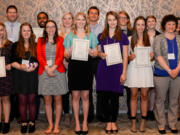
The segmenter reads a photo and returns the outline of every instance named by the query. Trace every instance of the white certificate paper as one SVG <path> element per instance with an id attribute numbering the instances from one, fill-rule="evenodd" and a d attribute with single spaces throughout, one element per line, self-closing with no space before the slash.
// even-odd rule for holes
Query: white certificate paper
<path id="1" fill-rule="evenodd" d="M 5 57 L 0 57 L 0 77 L 6 77 L 6 73 L 5 62 Z"/>
<path id="2" fill-rule="evenodd" d="M 135 48 L 136 60 L 135 58 L 136 62 L 136 66 L 139 67 L 147 67 L 151 66 L 150 57 L 150 47 L 137 47 Z"/>
<path id="3" fill-rule="evenodd" d="M 104 46 L 104 49 L 106 56 L 107 54 L 106 58 L 107 66 L 113 65 L 116 64 L 122 63 L 122 56 L 120 47 L 119 43 L 115 43 L 113 44 L 109 44 Z"/>
<path id="4" fill-rule="evenodd" d="M 89 40 L 79 39 L 73 39 L 73 44 L 72 53 L 72 57 L 70 57 L 74 60 L 87 61 L 88 61 L 88 57 L 89 47 Z"/>

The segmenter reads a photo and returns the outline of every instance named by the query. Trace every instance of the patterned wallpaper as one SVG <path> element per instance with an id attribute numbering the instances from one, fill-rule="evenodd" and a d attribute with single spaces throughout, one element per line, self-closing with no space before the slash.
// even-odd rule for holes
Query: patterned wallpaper
<path id="1" fill-rule="evenodd" d="M 129 14 L 131 18 L 131 22 L 133 22 L 134 18 L 140 15 L 144 16 L 145 17 L 150 14 L 156 15 L 158 22 L 160 21 L 164 15 L 169 14 L 173 14 L 177 16 L 180 16 L 180 0 L 0 0 L 0 21 L 2 22 L 6 21 L 6 14 L 5 16 L 6 9 L 8 5 L 12 4 L 16 5 L 19 11 L 19 16 L 18 21 L 22 23 L 26 21 L 31 23 L 33 27 L 37 27 L 36 18 L 38 12 L 43 11 L 47 12 L 49 15 L 50 19 L 51 19 L 55 20 L 58 24 L 58 26 L 60 26 L 61 20 L 61 16 L 62 16 L 64 12 L 70 11 L 73 13 L 79 12 L 77 11 L 87 12 L 88 8 L 93 5 L 99 7 L 100 11 L 100 18 L 99 22 L 104 25 L 104 20 L 106 12 L 110 10 L 113 10 L 118 12 L 121 10 L 126 10 Z M 126 96 L 122 96 L 124 97 L 120 97 L 120 108 L 121 112 L 126 112 Z M 94 98 L 94 102 L 96 102 L 96 98 Z M 159 30 L 159 23 L 157 27 Z M 94 91 L 94 95 L 95 97 L 95 93 Z"/>
<path id="2" fill-rule="evenodd" d="M 118 12 L 121 10 L 125 10 L 129 13 L 131 18 L 131 22 L 133 22 L 134 18 L 138 16 L 138 15 L 142 15 L 145 17 L 150 14 L 152 14 L 156 16 L 159 22 L 163 16 L 167 14 L 172 13 L 178 16 L 180 16 L 180 0 L 0 0 L 0 21 L 5 22 L 6 18 L 5 14 L 6 8 L 9 4 L 14 4 L 18 7 L 19 13 L 19 17 L 18 19 L 21 23 L 25 21 L 29 22 L 35 27 L 37 26 L 36 19 L 37 13 L 41 11 L 47 11 L 51 19 L 55 20 L 58 24 L 58 26 L 60 25 L 61 17 L 62 16 L 64 12 L 70 11 L 73 13 L 75 13 L 79 11 L 86 12 L 90 6 L 95 5 L 100 8 L 100 23 L 104 25 L 104 20 L 106 12 L 110 10 L 113 10 Z"/>

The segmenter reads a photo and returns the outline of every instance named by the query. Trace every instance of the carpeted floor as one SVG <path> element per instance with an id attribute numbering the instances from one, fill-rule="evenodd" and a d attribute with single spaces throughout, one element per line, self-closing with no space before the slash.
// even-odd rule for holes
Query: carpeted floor
<path id="1" fill-rule="evenodd" d="M 115 135 L 158 135 L 159 133 L 157 132 L 156 123 L 155 121 L 147 121 L 147 128 L 145 133 L 139 133 L 141 132 L 133 133 L 129 130 L 130 125 L 130 121 L 127 117 L 126 114 L 120 114 L 118 118 L 118 126 L 119 132 Z M 98 122 L 95 119 L 93 122 L 89 124 L 89 134 L 87 135 L 106 135 L 105 130 L 104 132 L 105 125 L 104 123 Z M 39 119 L 36 122 L 36 129 L 35 133 L 32 134 L 35 135 L 43 135 L 45 134 L 44 131 L 47 127 L 48 125 L 46 120 L 45 115 L 40 115 Z M 60 125 L 61 132 L 60 135 L 75 135 L 73 131 L 74 127 L 74 122 L 72 118 L 70 125 L 69 123 L 68 127 L 64 121 L 64 117 L 63 116 Z M 20 130 L 20 126 L 15 119 L 12 123 L 11 121 L 11 129 L 8 135 L 21 135 Z M 180 132 L 180 122 L 178 122 L 178 126 L 179 132 Z M 169 135 L 171 134 L 169 130 L 167 130 L 167 134 Z M 179 134 L 180 135 L 180 133 Z"/>

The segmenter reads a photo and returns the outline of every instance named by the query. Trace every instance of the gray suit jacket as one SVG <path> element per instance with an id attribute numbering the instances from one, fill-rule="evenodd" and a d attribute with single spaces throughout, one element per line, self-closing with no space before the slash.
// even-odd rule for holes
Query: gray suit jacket
<path id="1" fill-rule="evenodd" d="M 168 47 L 166 39 L 164 34 L 164 33 L 157 36 L 156 37 L 153 44 L 153 49 L 155 57 L 156 59 L 159 55 L 160 57 L 161 55 L 169 66 L 168 57 Z M 178 48 L 178 62 L 180 62 L 180 35 L 176 35 L 176 40 Z M 156 60 L 155 63 L 155 67 L 159 68 L 159 69 L 163 70 L 163 69 Z"/>

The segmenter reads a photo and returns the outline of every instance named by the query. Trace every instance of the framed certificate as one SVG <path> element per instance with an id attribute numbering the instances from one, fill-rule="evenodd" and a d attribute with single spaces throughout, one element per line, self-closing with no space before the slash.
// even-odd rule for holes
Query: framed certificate
<path id="1" fill-rule="evenodd" d="M 136 59 L 135 60 L 137 68 L 138 67 L 147 67 L 151 66 L 150 57 L 150 47 L 136 47 L 135 49 Z"/>
<path id="2" fill-rule="evenodd" d="M 5 57 L 0 57 L 0 77 L 6 77 L 6 73 L 5 62 Z"/>
<path id="3" fill-rule="evenodd" d="M 73 39 L 73 43 L 72 56 L 71 58 L 74 60 L 88 61 L 88 57 L 89 47 L 89 40 L 79 39 Z"/>
<path id="4" fill-rule="evenodd" d="M 113 44 L 109 44 L 104 46 L 104 50 L 106 55 L 108 56 L 106 56 L 106 60 L 107 66 L 108 66 L 116 64 L 122 63 L 122 56 L 120 47 L 119 43 L 115 43 Z"/>

